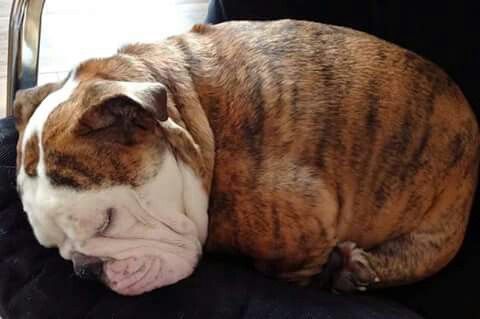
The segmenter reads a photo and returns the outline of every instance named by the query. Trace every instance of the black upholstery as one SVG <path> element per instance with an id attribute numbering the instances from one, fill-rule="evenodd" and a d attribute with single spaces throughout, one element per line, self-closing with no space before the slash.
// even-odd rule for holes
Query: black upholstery
<path id="1" fill-rule="evenodd" d="M 478 232 L 478 199 L 474 206 L 467 239 L 460 253 L 450 265 L 436 276 L 414 285 L 379 291 L 365 295 L 343 296 L 334 295 L 311 288 L 300 288 L 267 278 L 256 272 L 245 261 L 224 256 L 206 256 L 193 276 L 175 285 L 138 297 L 120 297 L 95 282 L 81 280 L 74 275 L 71 264 L 61 259 L 56 250 L 42 248 L 35 240 L 15 191 L 15 132 L 12 119 L 2 119 L 0 123 L 0 317 L 5 318 L 199 318 L 392 318 L 420 318 L 416 313 L 426 318 L 480 318 L 476 289 L 480 283 L 480 240 Z M 480 70 L 480 30 L 474 1 L 431 2 L 386 0 L 371 1 L 281 0 L 219 0 L 211 2 L 208 19 L 212 22 L 234 19 L 272 19 L 285 17 L 306 19 L 347 26 L 374 34 L 424 55 L 444 68 L 459 84 L 478 115 L 480 96 L 476 76 Z"/>

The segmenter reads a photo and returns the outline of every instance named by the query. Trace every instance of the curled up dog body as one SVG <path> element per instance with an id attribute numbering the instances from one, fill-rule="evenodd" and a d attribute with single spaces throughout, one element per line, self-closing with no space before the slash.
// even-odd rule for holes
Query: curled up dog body
<path id="1" fill-rule="evenodd" d="M 119 294 L 136 295 L 177 282 L 192 274 L 204 251 L 246 255 L 263 273 L 301 284 L 311 283 L 339 254 L 341 263 L 332 275 L 332 288 L 342 291 L 363 290 L 411 283 L 436 273 L 454 257 L 462 242 L 476 185 L 479 154 L 479 137 L 476 119 L 458 86 L 437 66 L 413 53 L 369 35 L 344 28 L 301 21 L 283 20 L 274 22 L 229 22 L 214 26 L 196 24 L 190 32 L 152 44 L 133 44 L 122 48 L 111 57 L 86 60 L 73 69 L 65 80 L 18 92 L 14 105 L 19 138 L 17 149 L 17 187 L 36 238 L 44 247 L 57 247 L 63 258 L 72 260 L 76 273 L 84 277 L 96 277 Z"/>

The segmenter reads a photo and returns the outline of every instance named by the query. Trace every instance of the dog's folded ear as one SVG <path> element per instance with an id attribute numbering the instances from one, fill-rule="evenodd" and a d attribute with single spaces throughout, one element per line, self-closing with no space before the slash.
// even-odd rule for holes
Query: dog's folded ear
<path id="1" fill-rule="evenodd" d="M 60 83 L 49 83 L 43 85 L 32 88 L 27 89 L 19 90 L 16 94 L 14 102 L 14 116 L 17 128 L 17 130 L 22 131 L 26 125 L 28 121 L 34 112 L 44 99 L 51 93 L 61 87 Z"/>
<path id="2" fill-rule="evenodd" d="M 81 115 L 75 128 L 75 132 L 80 135 L 83 135 L 109 129 L 114 129 L 123 135 L 133 134 L 135 129 L 142 129 L 146 130 L 155 125 L 159 121 L 165 121 L 168 119 L 167 108 L 167 92 L 165 86 L 160 83 L 150 82 L 131 82 L 102 80 L 91 84 L 86 89 L 81 101 L 84 110 Z"/>

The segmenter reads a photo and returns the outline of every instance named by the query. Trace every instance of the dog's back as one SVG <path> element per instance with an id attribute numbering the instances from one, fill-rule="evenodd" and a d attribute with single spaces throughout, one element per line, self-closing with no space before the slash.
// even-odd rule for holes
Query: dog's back
<path id="1" fill-rule="evenodd" d="M 429 273 L 446 263 L 461 243 L 470 206 L 478 162 L 478 130 L 476 120 L 460 90 L 445 73 L 432 63 L 411 52 L 363 33 L 343 28 L 305 22 L 285 20 L 271 23 L 238 22 L 199 28 L 185 38 L 175 39 L 184 53 L 196 91 L 208 116 L 215 138 L 215 168 L 211 197 L 209 241 L 212 248 L 237 251 L 254 257 L 264 270 L 279 272 L 290 278 L 309 276 L 320 269 L 331 249 L 340 242 L 351 241 L 364 248 L 377 247 L 405 236 L 420 233 L 428 238 L 412 250 L 439 257 L 442 262 L 418 261 L 416 268 L 428 269 Z M 442 232 L 441 240 L 430 232 Z"/>

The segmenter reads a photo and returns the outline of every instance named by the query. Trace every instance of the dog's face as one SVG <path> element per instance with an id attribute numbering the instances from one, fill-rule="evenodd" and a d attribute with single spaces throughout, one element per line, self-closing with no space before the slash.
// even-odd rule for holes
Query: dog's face
<path id="1" fill-rule="evenodd" d="M 94 74 L 82 74 L 84 68 L 75 70 L 63 83 L 51 84 L 19 92 L 15 102 L 15 114 L 19 136 L 17 148 L 17 187 L 36 238 L 45 247 L 57 247 L 64 258 L 72 260 L 77 274 L 85 277 L 96 276 L 112 289 L 121 294 L 134 295 L 173 283 L 191 274 L 201 254 L 207 231 L 207 214 L 208 196 L 200 180 L 189 166 L 177 159 L 168 139 L 171 130 L 189 134 L 167 115 L 167 90 L 161 83 L 149 82 L 106 80 Z"/>

